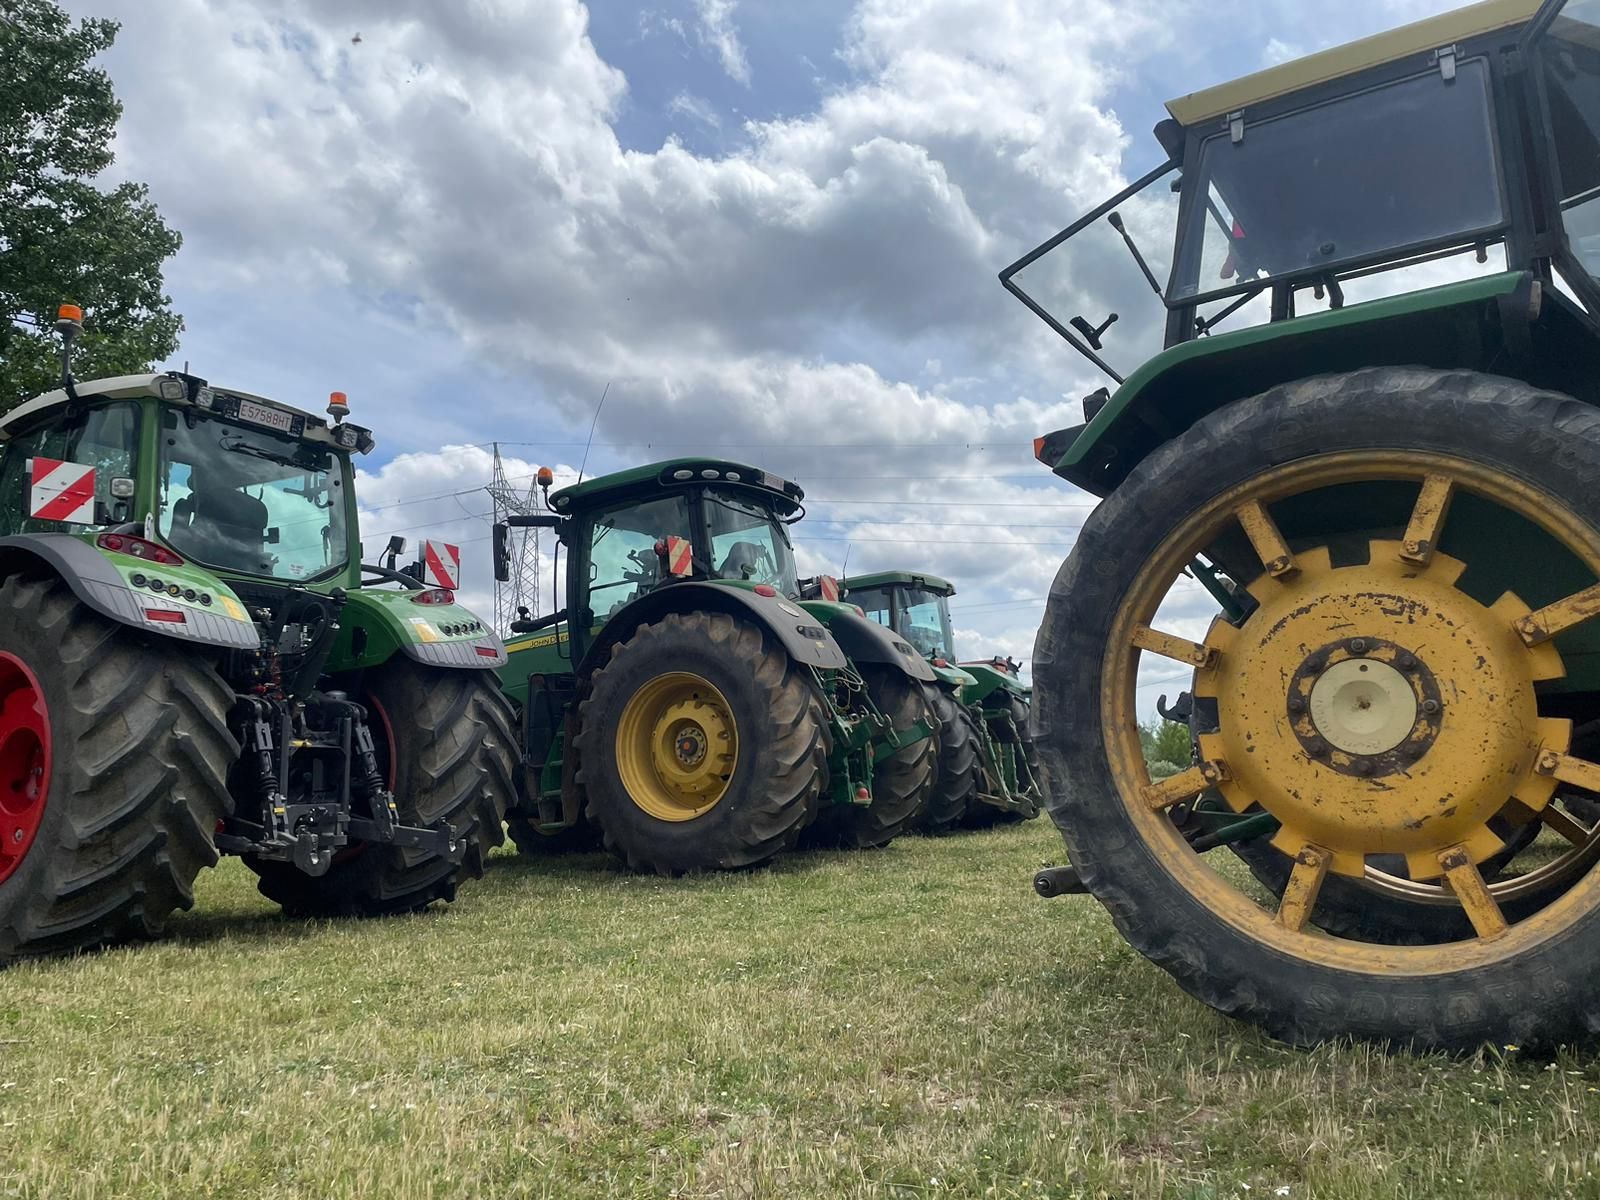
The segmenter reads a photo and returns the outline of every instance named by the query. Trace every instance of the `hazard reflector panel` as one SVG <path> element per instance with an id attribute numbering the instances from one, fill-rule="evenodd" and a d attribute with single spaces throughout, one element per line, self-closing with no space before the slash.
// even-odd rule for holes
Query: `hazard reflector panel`
<path id="1" fill-rule="evenodd" d="M 460 576 L 460 546 L 438 541 L 428 540 L 423 543 L 423 564 L 425 581 L 435 586 L 453 590 L 458 589 Z"/>
<path id="2" fill-rule="evenodd" d="M 821 575 L 818 580 L 820 594 L 822 599 L 828 601 L 838 601 L 840 597 L 840 587 L 837 579 L 829 575 Z"/>
<path id="3" fill-rule="evenodd" d="M 41 457 L 31 459 L 31 479 L 29 516 L 35 519 L 94 525 L 95 467 Z"/>
<path id="4" fill-rule="evenodd" d="M 687 539 L 670 535 L 665 539 L 667 568 L 670 574 L 676 577 L 685 577 L 692 573 L 692 543 Z"/>

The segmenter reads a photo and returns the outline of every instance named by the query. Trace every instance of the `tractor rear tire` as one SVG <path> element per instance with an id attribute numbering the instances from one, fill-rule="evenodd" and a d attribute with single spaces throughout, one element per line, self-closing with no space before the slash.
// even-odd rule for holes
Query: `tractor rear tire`
<path id="1" fill-rule="evenodd" d="M 1600 973 L 1600 871 L 1578 876 L 1561 900 L 1489 937 L 1445 946 L 1377 947 L 1294 928 L 1298 914 L 1271 911 L 1197 857 L 1172 822 L 1153 810 L 1133 725 L 1137 718 L 1135 642 L 1186 561 L 1224 537 L 1247 538 L 1241 511 L 1290 498 L 1315 506 L 1316 490 L 1352 482 L 1404 480 L 1413 522 L 1427 522 L 1418 490 L 1426 473 L 1530 523 L 1534 512 L 1590 577 L 1600 572 L 1600 414 L 1589 404 L 1515 381 L 1466 371 L 1381 368 L 1294 381 L 1224 406 L 1150 454 L 1096 508 L 1055 580 L 1035 651 L 1035 716 L 1048 806 L 1083 880 L 1132 946 L 1172 975 L 1185 990 L 1224 1014 L 1255 1022 L 1281 1040 L 1301 1045 L 1352 1037 L 1417 1048 L 1456 1049 L 1501 1043 L 1553 1046 L 1600 1034 L 1591 983 Z M 1338 570 L 1326 548 L 1291 544 L 1295 582 L 1273 584 L 1264 561 L 1258 590 L 1276 604 L 1299 588 L 1321 587 L 1331 621 L 1342 589 L 1323 580 Z M 1246 702 L 1269 714 L 1284 702 L 1276 691 L 1251 698 L 1219 687 L 1218 740 L 1281 735 L 1238 716 Z M 1451 664 L 1465 685 L 1447 719 L 1478 723 L 1498 720 L 1511 701 L 1470 691 L 1473 675 Z M 1257 646 L 1281 635 L 1276 607 L 1269 624 L 1237 635 L 1251 653 L 1217 660 L 1247 675 L 1265 661 Z M 1392 807 L 1372 807 L 1353 816 L 1351 828 L 1387 830 Z M 1272 743 L 1274 769 L 1323 778 Z M 1509 638 L 1500 678 L 1531 674 Z M 1402 574 L 1389 550 L 1372 549 L 1367 569 Z M 1477 767 L 1452 755 L 1432 768 L 1442 777 Z M 1314 847 L 1300 851 L 1307 877 L 1326 865 Z M 1482 804 L 1501 777 L 1485 766 Z M 1241 761 L 1230 787 L 1262 768 Z M 1446 581 L 1425 592 L 1401 579 L 1420 596 L 1449 595 Z M 1360 583 L 1347 589 L 1378 597 L 1381 585 Z M 1330 788 L 1355 789 L 1329 770 Z M 1294 654 L 1293 640 L 1269 644 Z"/>
<path id="2" fill-rule="evenodd" d="M 578 782 L 587 796 L 587 820 L 602 832 L 605 846 L 634 869 L 666 875 L 756 867 L 791 848 L 818 805 L 831 744 L 821 700 L 806 673 L 762 626 L 718 611 L 666 615 L 612 646 L 608 662 L 594 672 L 579 711 Z"/>
<path id="3" fill-rule="evenodd" d="M 980 781 L 983 773 L 979 745 L 979 729 L 971 710 L 946 688 L 934 688 L 931 697 L 932 711 L 940 723 L 938 757 L 935 781 L 924 804 L 913 819 L 912 826 L 916 831 L 931 835 L 947 834 L 957 828 L 970 806 L 976 804 Z"/>
<path id="4" fill-rule="evenodd" d="M 512 710 L 489 672 L 430 668 L 398 655 L 366 677 L 362 702 L 367 708 L 381 771 L 390 786 L 402 824 L 427 827 L 446 820 L 466 847 L 460 862 L 424 849 L 367 843 L 344 848 L 326 874 L 311 877 L 288 863 L 245 858 L 258 877 L 259 891 L 293 917 L 380 916 L 420 911 L 437 900 L 453 901 L 460 882 L 482 876 L 489 852 L 504 841 L 503 817 L 514 797 L 515 741 Z"/>
<path id="5" fill-rule="evenodd" d="M 71 952 L 109 943 L 158 936 L 170 912 L 192 907 L 194 878 L 218 859 L 213 832 L 232 807 L 225 779 L 239 749 L 225 722 L 235 696 L 205 658 L 180 642 L 144 637 L 91 611 L 57 578 L 11 576 L 0 585 L 0 839 L 0 964 L 24 956 Z"/>
<path id="6" fill-rule="evenodd" d="M 823 809 L 807 838 L 819 844 L 854 849 L 874 849 L 886 846 L 908 827 L 934 787 L 938 765 L 939 735 L 937 729 L 932 736 L 907 744 L 875 763 L 870 806 L 834 805 Z M 921 720 L 932 721 L 933 713 L 925 685 L 892 667 L 864 663 L 859 668 L 870 698 L 898 732 L 909 728 Z"/>

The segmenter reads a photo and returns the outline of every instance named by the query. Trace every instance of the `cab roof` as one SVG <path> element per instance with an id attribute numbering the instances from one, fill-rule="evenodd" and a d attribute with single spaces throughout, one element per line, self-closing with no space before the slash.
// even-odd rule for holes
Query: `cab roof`
<path id="1" fill-rule="evenodd" d="M 98 398 L 108 400 L 161 396 L 160 383 L 177 377 L 166 373 L 144 373 L 77 382 L 73 385 L 80 399 Z M 66 404 L 69 399 L 64 388 L 59 388 L 29 400 L 0 415 L 0 442 L 8 439 L 15 428 L 37 415 Z M 205 383 L 213 392 L 250 401 L 306 417 L 306 436 L 321 441 L 332 441 L 324 419 L 303 409 L 238 389 Z M 182 404 L 191 402 L 181 399 L 168 402 Z"/>
<path id="2" fill-rule="evenodd" d="M 1483 0 L 1477 3 L 1260 71 L 1233 81 L 1171 100 L 1166 105 L 1171 116 L 1187 127 L 1310 87 L 1345 77 L 1367 69 L 1448 46 L 1456 42 L 1528 22 L 1539 9 L 1541 0 Z"/>
<path id="3" fill-rule="evenodd" d="M 947 596 L 955 594 L 955 586 L 943 579 L 924 572 L 889 570 L 850 577 L 840 582 L 846 593 L 853 588 L 900 586 L 918 587 Z"/>
<path id="4" fill-rule="evenodd" d="M 786 515 L 800 508 L 805 493 L 798 484 L 750 465 L 722 459 L 691 457 L 661 461 L 598 477 L 560 489 L 550 496 L 550 507 L 560 513 L 636 499 L 646 499 L 665 490 L 681 490 L 698 486 L 730 487 L 759 496 Z"/>

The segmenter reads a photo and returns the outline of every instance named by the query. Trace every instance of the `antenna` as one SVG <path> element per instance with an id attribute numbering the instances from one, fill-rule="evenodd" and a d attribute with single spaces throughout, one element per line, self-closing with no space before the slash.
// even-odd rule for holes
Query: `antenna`
<path id="1" fill-rule="evenodd" d="M 599 416 L 602 410 L 609 391 L 610 381 L 608 381 L 603 391 L 593 417 L 578 475 L 577 482 L 582 483 L 588 455 L 593 439 Z"/>
<path id="2" fill-rule="evenodd" d="M 851 547 L 851 543 L 847 541 L 846 548 L 840 573 L 840 580 L 843 581 L 847 576 L 847 569 L 849 556 Z"/>
<path id="3" fill-rule="evenodd" d="M 494 591 L 494 628 L 504 634 L 525 606 L 535 616 L 539 615 L 540 555 L 540 529 L 513 526 L 507 532 L 510 568 L 508 581 L 496 581 Z M 507 516 L 531 514 L 545 510 L 537 488 L 537 472 L 524 490 L 512 485 L 504 469 L 499 442 L 493 444 L 493 477 L 487 490 L 494 504 L 493 520 L 497 524 L 507 524 Z"/>

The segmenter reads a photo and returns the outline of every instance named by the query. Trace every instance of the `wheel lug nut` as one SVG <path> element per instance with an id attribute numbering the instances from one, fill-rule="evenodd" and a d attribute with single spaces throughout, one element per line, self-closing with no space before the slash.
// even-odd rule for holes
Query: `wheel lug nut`
<path id="1" fill-rule="evenodd" d="M 1311 739 L 1304 745 L 1307 752 L 1311 757 L 1318 758 L 1323 757 L 1327 752 L 1326 744 L 1319 739 Z"/>
<path id="2" fill-rule="evenodd" d="M 1357 775 L 1368 776 L 1373 773 L 1373 767 L 1371 763 L 1364 760 L 1356 760 L 1353 764 L 1353 769 Z"/>
<path id="3" fill-rule="evenodd" d="M 1422 710 L 1429 715 L 1435 714 L 1440 711 L 1441 706 L 1439 701 L 1431 698 L 1423 701 L 1422 706 Z"/>
<path id="4" fill-rule="evenodd" d="M 1293 696 L 1289 698 L 1287 706 L 1289 711 L 1298 713 L 1304 710 L 1305 704 L 1303 699 L 1298 696 Z"/>
<path id="5" fill-rule="evenodd" d="M 1396 662 L 1399 667 L 1403 670 L 1408 671 L 1414 670 L 1417 665 L 1415 658 L 1409 654 L 1402 654 L 1397 657 Z"/>
<path id="6" fill-rule="evenodd" d="M 1365 638 L 1355 638 L 1350 641 L 1349 646 L 1351 652 L 1358 655 L 1365 654 L 1368 648 L 1368 644 Z"/>
<path id="7" fill-rule="evenodd" d="M 1304 664 L 1304 669 L 1309 672 L 1318 672 L 1322 670 L 1325 663 L 1324 658 L 1320 655 L 1315 655 L 1308 658 Z"/>

